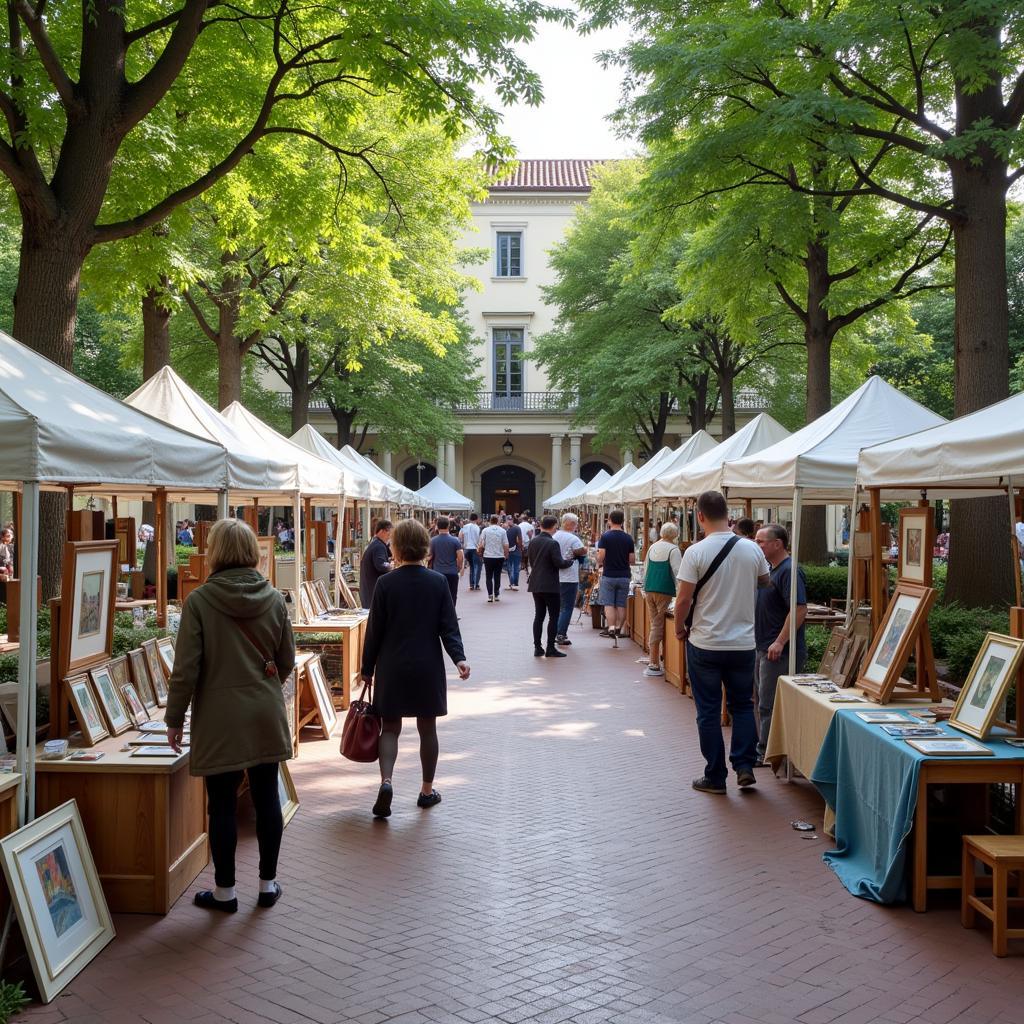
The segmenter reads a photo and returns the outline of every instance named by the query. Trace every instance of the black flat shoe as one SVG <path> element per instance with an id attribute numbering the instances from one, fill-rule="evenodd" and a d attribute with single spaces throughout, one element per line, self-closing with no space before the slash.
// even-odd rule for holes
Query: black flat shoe
<path id="1" fill-rule="evenodd" d="M 428 796 L 421 793 L 417 800 L 417 806 L 421 808 L 429 808 L 441 802 L 441 794 L 437 791 L 432 789 L 432 793 Z"/>
<path id="2" fill-rule="evenodd" d="M 390 783 L 385 782 L 381 784 L 378 793 L 377 799 L 372 809 L 373 816 L 377 818 L 388 818 L 391 814 L 391 805 L 393 797 L 393 789 Z"/>
<path id="3" fill-rule="evenodd" d="M 268 908 L 273 907 L 283 894 L 281 886 L 276 882 L 274 882 L 274 890 L 270 892 L 260 892 L 258 895 L 257 905 L 262 908 Z"/>
<path id="4" fill-rule="evenodd" d="M 194 904 L 205 909 L 214 910 L 226 913 L 233 913 L 237 912 L 238 906 L 237 898 L 225 901 L 217 900 L 214 895 L 213 891 L 208 890 L 197 892 L 194 897 Z"/>
<path id="5" fill-rule="evenodd" d="M 533 653 L 535 657 L 544 657 L 544 650 L 541 646 L 536 646 Z"/>
<path id="6" fill-rule="evenodd" d="M 564 658 L 569 656 L 564 652 L 559 650 L 555 647 L 550 647 L 545 652 L 546 657 L 551 658 Z"/>

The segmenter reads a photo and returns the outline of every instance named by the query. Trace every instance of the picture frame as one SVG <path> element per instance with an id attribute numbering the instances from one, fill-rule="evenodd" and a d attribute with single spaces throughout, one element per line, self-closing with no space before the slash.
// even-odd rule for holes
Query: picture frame
<path id="1" fill-rule="evenodd" d="M 122 655 L 116 658 L 112 658 L 108 663 L 113 680 L 119 691 L 125 685 L 131 682 L 127 656 Z"/>
<path id="2" fill-rule="evenodd" d="M 278 764 L 278 789 L 284 825 L 286 827 L 299 809 L 300 803 L 287 762 L 283 761 Z"/>
<path id="3" fill-rule="evenodd" d="M 88 673 L 80 673 L 65 679 L 65 686 L 80 729 L 85 746 L 93 746 L 100 740 L 110 735 L 105 723 L 97 698 L 93 690 Z"/>
<path id="4" fill-rule="evenodd" d="M 75 800 L 68 801 L 0 840 L 0 858 L 42 1001 L 49 1003 L 116 937 L 114 927 Z"/>
<path id="5" fill-rule="evenodd" d="M 831 631 L 825 651 L 819 664 L 818 673 L 831 678 L 835 665 L 836 658 L 846 637 L 846 629 L 841 626 L 835 626 Z"/>
<path id="6" fill-rule="evenodd" d="M 302 585 L 303 595 L 305 597 L 313 617 L 321 617 L 327 613 L 328 609 L 328 605 L 323 600 L 315 584 L 306 580 Z"/>
<path id="7" fill-rule="evenodd" d="M 350 609 L 357 609 L 361 607 L 360 603 L 355 597 L 344 574 L 337 578 L 338 589 L 342 599 L 344 606 Z"/>
<path id="8" fill-rule="evenodd" d="M 907 583 L 898 583 L 881 624 L 870 645 L 857 679 L 857 684 L 869 696 L 881 703 L 888 703 L 895 689 L 900 683 L 901 675 L 913 651 L 917 637 L 927 625 L 927 617 L 936 596 L 934 589 Z"/>
<path id="9" fill-rule="evenodd" d="M 150 677 L 149 668 L 145 654 L 141 647 L 128 652 L 128 660 L 131 679 L 136 691 L 147 710 L 151 711 L 157 707 L 156 693 Z"/>
<path id="10" fill-rule="evenodd" d="M 331 599 L 326 582 L 322 579 L 316 579 L 313 584 L 321 604 L 325 612 L 329 612 L 334 609 L 335 603 Z"/>
<path id="11" fill-rule="evenodd" d="M 167 686 L 168 678 L 165 672 L 165 666 L 158 648 L 158 642 L 155 638 L 143 642 L 142 647 L 146 660 L 155 694 L 157 705 L 164 708 L 167 703 L 168 690 Z"/>
<path id="12" fill-rule="evenodd" d="M 276 571 L 275 552 L 276 538 L 272 536 L 257 536 L 259 551 L 259 560 L 256 567 L 258 571 L 270 581 L 271 585 L 276 585 Z"/>
<path id="13" fill-rule="evenodd" d="M 986 635 L 959 695 L 954 709 L 948 721 L 949 725 L 977 739 L 987 739 L 1024 659 L 1024 640 L 991 632 Z"/>
<path id="14" fill-rule="evenodd" d="M 299 611 L 301 620 L 307 622 L 318 616 L 310 599 L 306 584 L 303 584 L 298 591 Z"/>
<path id="15" fill-rule="evenodd" d="M 170 637 L 161 637 L 156 640 L 156 646 L 164 668 L 166 678 L 169 683 L 173 670 L 175 649 L 174 640 Z"/>
<path id="16" fill-rule="evenodd" d="M 325 739 L 329 739 L 338 722 L 338 716 L 334 706 L 329 685 L 325 676 L 319 655 L 315 655 L 307 662 L 305 669 L 307 682 L 316 707 Z"/>
<path id="17" fill-rule="evenodd" d="M 128 565 L 130 569 L 135 569 L 137 565 L 138 552 L 137 545 L 137 532 L 134 517 L 117 517 L 115 521 L 115 538 L 118 544 L 118 565 Z"/>
<path id="18" fill-rule="evenodd" d="M 61 652 L 62 664 L 58 666 L 57 678 L 64 678 L 73 673 L 102 663 L 111 657 L 112 649 L 117 573 L 117 540 L 105 541 L 68 541 L 64 547 L 62 582 L 62 611 L 60 617 Z"/>
<path id="19" fill-rule="evenodd" d="M 94 689 L 110 735 L 116 736 L 132 728 L 132 722 L 126 712 L 119 694 L 119 688 L 108 665 L 98 666 L 90 671 Z"/>
<path id="20" fill-rule="evenodd" d="M 898 580 L 926 587 L 931 587 L 933 575 L 934 519 L 931 509 L 927 507 L 902 508 L 899 513 Z"/>
<path id="21" fill-rule="evenodd" d="M 136 727 L 151 719 L 150 715 L 134 686 L 130 683 L 121 687 L 121 692 L 126 710 L 133 723 Z"/>
<path id="22" fill-rule="evenodd" d="M 298 697 L 299 680 L 302 671 L 301 666 L 297 665 L 288 675 L 282 684 L 282 692 L 289 729 L 293 756 L 298 756 L 299 742 L 298 710 L 299 706 Z"/>

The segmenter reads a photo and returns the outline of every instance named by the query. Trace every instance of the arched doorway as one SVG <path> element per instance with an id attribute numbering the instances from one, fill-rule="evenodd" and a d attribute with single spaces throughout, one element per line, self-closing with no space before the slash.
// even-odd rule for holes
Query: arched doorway
<path id="1" fill-rule="evenodd" d="M 599 471 L 603 470 L 612 476 L 614 472 L 606 463 L 598 461 L 591 461 L 584 464 L 581 469 L 580 476 L 584 481 L 588 483 L 596 476 Z"/>
<path id="2" fill-rule="evenodd" d="M 484 515 L 494 512 L 518 513 L 536 510 L 536 479 L 534 473 L 520 466 L 505 464 L 488 469 L 481 474 L 481 508 Z"/>
<path id="3" fill-rule="evenodd" d="M 417 490 L 428 483 L 437 476 L 436 467 L 426 462 L 419 462 L 411 465 L 405 469 L 402 483 L 407 487 L 413 490 Z"/>

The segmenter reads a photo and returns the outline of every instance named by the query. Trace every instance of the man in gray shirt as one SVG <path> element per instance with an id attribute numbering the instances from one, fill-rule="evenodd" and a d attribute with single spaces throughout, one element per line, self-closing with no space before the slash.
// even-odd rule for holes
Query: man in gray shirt
<path id="1" fill-rule="evenodd" d="M 430 540 L 429 557 L 429 567 L 445 577 L 451 593 L 453 605 L 457 602 L 459 576 L 462 570 L 464 557 L 462 545 L 459 539 L 450 533 L 450 519 L 446 516 L 440 516 L 437 520 L 438 533 Z"/>

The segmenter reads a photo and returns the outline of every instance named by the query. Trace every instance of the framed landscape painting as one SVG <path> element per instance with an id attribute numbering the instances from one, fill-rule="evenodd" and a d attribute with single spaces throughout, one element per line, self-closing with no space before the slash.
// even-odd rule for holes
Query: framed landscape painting
<path id="1" fill-rule="evenodd" d="M 322 726 L 325 738 L 329 738 L 338 721 L 331 694 L 330 687 L 325 676 L 319 654 L 310 659 L 306 666 L 306 675 Z"/>
<path id="2" fill-rule="evenodd" d="M 61 676 L 102 662 L 112 654 L 113 627 L 117 572 L 117 541 L 74 541 L 65 543 L 62 580 L 62 604 L 60 620 L 62 657 L 65 663 L 58 668 Z"/>
<path id="3" fill-rule="evenodd" d="M 258 536 L 259 558 L 256 569 L 275 586 L 276 580 L 275 549 L 276 538 L 272 536 Z"/>
<path id="4" fill-rule="evenodd" d="M 934 531 L 933 514 L 930 508 L 904 508 L 899 512 L 898 580 L 930 588 L 932 582 Z"/>
<path id="5" fill-rule="evenodd" d="M 989 632 L 983 642 L 949 720 L 950 726 L 982 740 L 988 736 L 1024 658 L 1024 640 Z"/>
<path id="6" fill-rule="evenodd" d="M 864 665 L 857 679 L 857 685 L 863 688 L 868 695 L 884 703 L 888 702 L 914 647 L 915 640 L 927 620 L 927 616 L 936 595 L 933 589 L 900 582 L 896 587 L 885 616 L 868 651 Z"/>
<path id="7" fill-rule="evenodd" d="M 101 713 L 88 676 L 84 674 L 68 677 L 66 683 L 68 694 L 86 746 L 91 746 L 109 735 Z"/>
<path id="8" fill-rule="evenodd" d="M 119 687 L 115 680 L 109 664 L 92 669 L 90 673 L 99 704 L 103 712 L 110 734 L 116 736 L 132 728 L 132 722 L 126 713 L 119 695 Z"/>
<path id="9" fill-rule="evenodd" d="M 144 651 L 139 648 L 129 651 L 128 658 L 131 678 L 137 692 L 147 710 L 151 711 L 157 707 L 157 697 L 150 676 L 149 668 Z"/>
<path id="10" fill-rule="evenodd" d="M 43 1002 L 50 1002 L 114 937 L 114 928 L 74 799 L 45 814 L 0 841 L 3 869 Z"/>
<path id="11" fill-rule="evenodd" d="M 156 639 L 151 639 L 143 642 L 142 647 L 146 660 L 155 693 L 157 704 L 162 707 L 167 704 L 167 679 Z"/>

